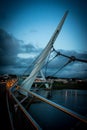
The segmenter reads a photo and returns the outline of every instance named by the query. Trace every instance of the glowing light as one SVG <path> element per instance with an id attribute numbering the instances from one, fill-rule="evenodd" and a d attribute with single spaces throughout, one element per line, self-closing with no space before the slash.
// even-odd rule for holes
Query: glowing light
<path id="1" fill-rule="evenodd" d="M 13 86 L 13 84 L 18 80 L 16 79 L 9 79 L 8 81 L 7 79 L 6 86 L 8 88 L 9 88 Z"/>

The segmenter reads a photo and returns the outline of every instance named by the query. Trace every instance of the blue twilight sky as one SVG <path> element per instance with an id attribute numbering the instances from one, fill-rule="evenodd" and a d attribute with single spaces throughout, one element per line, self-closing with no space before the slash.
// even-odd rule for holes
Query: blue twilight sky
<path id="1" fill-rule="evenodd" d="M 9 58 L 9 55 L 12 59 L 11 55 L 15 54 L 14 56 L 14 60 L 16 65 L 18 64 L 20 60 L 22 60 L 20 63 L 23 65 L 28 64 L 25 62 L 21 62 L 24 60 L 22 59 L 27 60 L 28 58 L 32 58 L 38 54 L 45 47 L 60 21 L 66 10 L 69 10 L 69 13 L 66 19 L 62 29 L 54 45 L 54 48 L 58 50 L 59 49 L 65 50 L 68 51 L 75 51 L 78 53 L 86 53 L 87 55 L 87 36 L 86 38 L 87 32 L 87 11 L 86 7 L 87 3 L 86 0 L 0 0 L 0 20 L 1 38 L 0 44 L 4 43 L 2 44 L 4 45 L 0 47 L 1 48 L 0 53 L 2 57 L 0 58 L 2 59 L 6 59 L 6 60 L 1 62 L 2 63 L 1 67 L 8 72 L 6 67 L 8 67 L 9 72 L 13 71 L 11 67 L 15 64 L 11 64 L 8 66 L 9 63 L 4 62 Z M 11 36 L 10 37 L 10 41 L 7 39 L 6 41 L 7 35 Z M 5 50 L 7 51 L 7 55 L 4 54 Z M 12 40 L 15 39 L 14 41 Z M 8 45 L 9 47 L 6 46 Z M 8 49 L 5 48 L 7 47 Z"/>
<path id="2" fill-rule="evenodd" d="M 27 44 L 30 42 L 36 45 L 36 46 L 43 47 L 46 45 L 55 29 L 57 26 L 65 11 L 69 9 L 69 13 L 63 28 L 59 37 L 56 41 L 54 46 L 58 49 L 74 50 L 79 51 L 86 51 L 87 45 L 86 46 L 87 22 L 87 15 L 86 4 L 86 0 L 4 0 L 0 2 L 0 10 L 1 10 L 0 14 L 2 15 L 0 18 L 0 27 L 4 29 L 8 32 L 13 35 L 17 38 L 22 40 Z"/>

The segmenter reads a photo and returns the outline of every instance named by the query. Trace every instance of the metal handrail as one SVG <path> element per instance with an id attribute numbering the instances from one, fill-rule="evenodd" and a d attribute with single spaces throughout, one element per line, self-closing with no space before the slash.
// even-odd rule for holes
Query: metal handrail
<path id="1" fill-rule="evenodd" d="M 18 100 L 12 92 L 10 88 L 9 91 L 11 95 L 17 104 L 26 116 L 30 121 L 32 124 L 36 129 L 37 130 L 43 130 L 41 128 L 37 123 L 26 110 L 23 106 Z"/>
<path id="2" fill-rule="evenodd" d="M 78 114 L 78 113 L 71 110 L 63 106 L 58 104 L 43 97 L 33 92 L 29 91 L 26 90 L 20 87 L 19 88 L 23 90 L 29 94 L 30 94 L 40 100 L 58 109 L 71 116 L 81 121 L 82 122 L 87 123 L 87 118 L 85 116 Z"/>

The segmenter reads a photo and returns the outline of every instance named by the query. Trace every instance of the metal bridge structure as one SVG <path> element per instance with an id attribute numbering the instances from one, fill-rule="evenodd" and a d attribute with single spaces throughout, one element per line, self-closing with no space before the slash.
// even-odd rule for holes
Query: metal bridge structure
<path id="1" fill-rule="evenodd" d="M 23 129 L 40 130 L 44 128 L 31 116 L 31 115 L 28 110 L 31 105 L 35 102 L 37 103 L 38 100 L 45 103 L 50 105 L 56 109 L 59 110 L 73 118 L 74 118 L 80 122 L 84 124 L 84 126 L 87 126 L 87 117 L 84 116 L 79 114 L 76 112 L 63 106 L 52 101 L 36 93 L 36 91 L 31 91 L 32 85 L 34 82 L 39 72 L 41 73 L 43 79 L 46 81 L 45 77 L 42 72 L 41 70 L 44 65 L 45 65 L 45 61 L 48 55 L 51 51 L 52 49 L 56 54 L 56 56 L 54 58 L 57 56 L 63 56 L 69 59 L 68 62 L 63 65 L 59 70 L 52 75 L 55 75 L 57 73 L 67 65 L 72 62 L 76 61 L 80 62 L 84 62 L 87 63 L 87 61 L 85 60 L 80 59 L 75 57 L 76 56 L 69 56 L 65 55 L 60 52 L 56 51 L 53 47 L 53 45 L 63 25 L 68 13 L 68 11 L 66 11 L 62 19 L 58 25 L 54 33 L 49 41 L 47 45 L 40 55 L 38 57 L 33 68 L 33 69 L 28 77 L 22 82 L 20 86 L 19 87 L 18 81 L 19 83 L 19 78 L 12 87 L 7 90 L 7 102 L 9 114 L 10 118 L 12 118 L 11 121 L 12 130 L 16 130 L 17 125 L 18 127 L 18 129 Z M 45 81 L 45 85 L 48 89 L 49 87 L 49 86 Z M 19 113 L 20 117 L 17 119 L 16 120 L 16 115 L 17 117 Z M 14 124 L 15 120 L 17 122 L 15 126 Z M 19 123 L 22 122 L 21 124 Z M 13 114 L 13 118 L 12 116 Z"/>

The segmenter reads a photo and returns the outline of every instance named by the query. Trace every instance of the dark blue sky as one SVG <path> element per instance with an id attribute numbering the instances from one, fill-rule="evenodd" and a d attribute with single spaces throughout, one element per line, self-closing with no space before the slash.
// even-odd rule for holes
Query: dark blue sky
<path id="1" fill-rule="evenodd" d="M 87 11 L 86 7 L 87 3 L 86 0 L 0 0 L 0 45 L 1 65 L 2 70 L 1 72 L 15 72 L 16 69 L 19 73 L 29 65 L 26 64 L 30 62 L 27 62 L 31 60 L 37 55 L 38 55 L 41 50 L 45 47 L 54 31 L 66 10 L 69 10 L 69 13 L 67 17 L 63 27 L 54 45 L 54 46 L 57 50 L 60 49 L 73 52 L 74 51 L 79 54 L 79 53 L 84 54 L 82 53 L 87 54 L 87 36 L 86 38 L 87 32 Z M 80 67 L 83 71 L 83 66 L 84 65 L 86 69 L 86 65 L 85 65 L 80 63 Z M 78 62 L 76 67 L 76 64 L 73 65 L 74 69 L 78 68 Z M 84 71 L 83 73 L 83 78 L 86 74 Z M 67 69 L 67 72 L 63 72 L 68 74 L 68 70 Z M 70 74 L 74 76 L 74 73 Z M 8 67 L 8 71 L 7 70 Z"/>
<path id="2" fill-rule="evenodd" d="M 66 20 L 65 24 L 61 33 L 59 37 L 56 41 L 55 43 L 55 47 L 59 49 L 73 50 L 80 51 L 86 51 L 87 46 L 86 44 L 87 24 L 87 15 L 86 4 L 86 0 L 41 0 L 2 0 L 0 3 L 0 27 L 4 29 L 8 32 L 13 35 L 17 38 L 24 41 L 27 45 L 29 41 L 30 42 L 31 42 L 37 46 L 42 47 L 43 49 L 44 45 L 46 45 L 49 40 L 59 21 L 63 15 L 66 10 L 69 10 L 69 14 Z"/>

